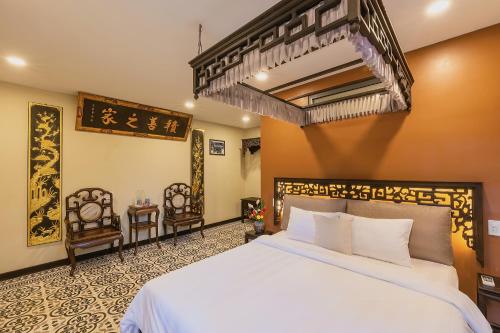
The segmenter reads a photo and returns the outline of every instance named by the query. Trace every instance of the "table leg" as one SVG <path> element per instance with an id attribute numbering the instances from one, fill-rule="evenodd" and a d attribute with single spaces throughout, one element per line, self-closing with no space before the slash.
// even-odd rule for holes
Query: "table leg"
<path id="1" fill-rule="evenodd" d="M 129 225 L 129 249 L 132 245 L 132 218 L 131 214 L 128 213 Z"/>
<path id="2" fill-rule="evenodd" d="M 151 245 L 151 228 L 148 228 L 148 236 L 149 242 Z M 152 222 L 151 221 L 151 214 L 148 214 L 148 223 Z"/>
<path id="3" fill-rule="evenodd" d="M 478 289 L 477 299 L 477 303 L 478 307 L 485 317 L 487 317 L 487 310 L 486 301 L 482 295 L 480 293 Z"/>
<path id="4" fill-rule="evenodd" d="M 137 226 L 137 218 L 136 216 L 136 220 L 135 237 L 135 250 L 134 255 L 137 255 L 138 247 L 138 230 L 139 228 Z"/>

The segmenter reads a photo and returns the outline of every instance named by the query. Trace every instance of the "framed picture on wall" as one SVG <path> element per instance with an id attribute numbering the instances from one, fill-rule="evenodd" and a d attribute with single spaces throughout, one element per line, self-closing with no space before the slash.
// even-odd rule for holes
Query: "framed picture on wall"
<path id="1" fill-rule="evenodd" d="M 214 155 L 225 156 L 225 141 L 221 140 L 217 140 L 209 139 L 209 149 L 210 155 Z"/>

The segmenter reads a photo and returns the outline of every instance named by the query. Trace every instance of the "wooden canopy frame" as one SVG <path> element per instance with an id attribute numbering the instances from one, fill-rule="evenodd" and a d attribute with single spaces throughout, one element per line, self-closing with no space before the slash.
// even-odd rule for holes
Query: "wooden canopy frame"
<path id="1" fill-rule="evenodd" d="M 244 55 L 257 49 L 262 52 L 282 43 L 289 44 L 303 37 L 314 33 L 319 36 L 348 24 L 351 33 L 359 33 L 366 38 L 375 47 L 386 63 L 390 65 L 409 110 L 411 109 L 411 87 L 414 81 L 403 53 L 399 45 L 395 34 L 381 0 L 347 0 L 348 8 L 347 14 L 341 18 L 323 26 L 321 18 L 325 12 L 340 5 L 343 0 L 283 0 L 227 37 L 193 59 L 189 63 L 193 69 L 193 91 L 196 99 L 204 89 L 209 88 L 212 81 L 223 76 L 230 69 L 242 63 Z M 306 12 L 315 7 L 315 25 L 308 25 Z M 284 34 L 279 35 L 279 28 L 284 25 Z M 266 92 L 258 90 L 264 95 L 273 96 Z M 367 96 L 375 92 L 367 92 Z"/>

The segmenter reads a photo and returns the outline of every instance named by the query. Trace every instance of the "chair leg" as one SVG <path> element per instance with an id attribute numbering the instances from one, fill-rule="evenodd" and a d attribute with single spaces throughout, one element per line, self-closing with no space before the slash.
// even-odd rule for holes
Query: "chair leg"
<path id="1" fill-rule="evenodd" d="M 75 250 L 74 249 L 70 247 L 68 250 L 69 258 L 71 266 L 70 275 L 72 278 L 74 275 L 74 273 L 76 266 Z"/>
<path id="2" fill-rule="evenodd" d="M 110 253 L 112 254 L 114 251 L 114 243 L 113 241 L 110 245 Z"/>
<path id="3" fill-rule="evenodd" d="M 204 232 L 204 220 L 202 220 L 201 222 L 200 231 L 203 239 L 204 238 L 205 238 L 204 234 L 203 230 Z"/>
<path id="4" fill-rule="evenodd" d="M 159 226 L 157 223 L 156 230 L 156 243 L 159 249 L 161 249 L 161 247 L 159 241 Z"/>
<path id="5" fill-rule="evenodd" d="M 189 227 L 189 232 L 191 235 L 192 229 L 192 224 L 190 224 Z"/>
<path id="6" fill-rule="evenodd" d="M 174 235 L 174 246 L 178 245 L 177 244 L 177 226 L 174 225 L 173 227 Z"/>
<path id="7" fill-rule="evenodd" d="M 124 262 L 124 259 L 122 254 L 123 242 L 123 236 L 121 236 L 121 238 L 119 240 L 119 247 L 118 245 L 119 253 L 119 257 L 122 263 Z"/>
<path id="8" fill-rule="evenodd" d="M 72 264 L 71 263 L 70 257 L 70 253 L 68 248 L 69 247 L 65 246 L 65 249 L 67 253 L 68 259 L 68 265 Z"/>

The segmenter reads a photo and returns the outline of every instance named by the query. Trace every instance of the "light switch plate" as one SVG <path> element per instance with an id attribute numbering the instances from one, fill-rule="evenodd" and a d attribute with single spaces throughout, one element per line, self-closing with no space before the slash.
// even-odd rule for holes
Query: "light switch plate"
<path id="1" fill-rule="evenodd" d="M 488 223 L 488 234 L 491 236 L 500 236 L 500 221 L 496 220 L 489 220 Z"/>

